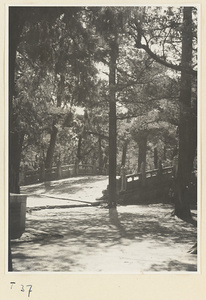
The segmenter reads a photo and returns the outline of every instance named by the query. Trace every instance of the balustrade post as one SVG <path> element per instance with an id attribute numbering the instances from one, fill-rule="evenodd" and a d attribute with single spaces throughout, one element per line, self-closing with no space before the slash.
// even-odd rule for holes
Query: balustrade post
<path id="1" fill-rule="evenodd" d="M 125 166 L 122 166 L 120 171 L 121 179 L 121 191 L 126 191 L 126 182 L 127 184 L 126 175 L 126 170 Z"/>
<path id="2" fill-rule="evenodd" d="M 144 188 L 146 185 L 146 165 L 144 161 L 143 163 L 142 161 L 140 170 L 141 176 L 141 184 Z"/>

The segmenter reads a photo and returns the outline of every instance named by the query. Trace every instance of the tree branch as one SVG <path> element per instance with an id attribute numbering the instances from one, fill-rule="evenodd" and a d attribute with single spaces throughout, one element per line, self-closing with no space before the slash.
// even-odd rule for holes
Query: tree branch
<path id="1" fill-rule="evenodd" d="M 87 134 L 91 134 L 97 136 L 99 136 L 103 139 L 109 139 L 109 136 L 107 136 L 103 134 L 97 132 L 87 131 L 86 132 Z"/>
<path id="2" fill-rule="evenodd" d="M 175 65 L 171 63 L 167 62 L 166 61 L 162 59 L 157 55 L 153 52 L 151 50 L 149 47 L 149 46 L 142 44 L 139 42 L 134 46 L 139 49 L 144 49 L 154 60 L 163 65 L 174 70 L 182 72 L 195 76 L 197 76 L 197 71 L 194 70 L 190 68 L 185 68 L 180 65 Z"/>

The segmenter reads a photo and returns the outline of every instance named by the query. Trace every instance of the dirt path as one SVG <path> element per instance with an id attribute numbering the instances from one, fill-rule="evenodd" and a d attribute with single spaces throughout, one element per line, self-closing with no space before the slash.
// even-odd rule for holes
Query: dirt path
<path id="1" fill-rule="evenodd" d="M 13 271 L 33 272 L 37 271 L 41 272 L 114 273 L 180 272 L 197 271 L 197 256 L 186 253 L 196 241 L 196 230 L 193 226 L 171 216 L 172 205 L 154 204 L 156 205 L 120 206 L 115 209 L 109 209 L 98 207 L 59 208 L 35 210 L 27 213 L 26 222 L 26 231 L 19 240 L 12 240 Z M 82 197 L 95 201 L 95 197 L 101 196 L 101 190 L 107 183 L 104 177 L 92 182 L 89 177 L 87 181 L 73 182 L 68 188 L 68 182 L 62 183 L 62 193 L 60 183 L 50 187 L 46 192 L 53 195 L 64 196 L 70 192 L 75 198 Z M 41 185 L 24 188 L 24 191 L 40 194 L 46 194 Z M 35 203 L 31 204 L 36 198 L 36 206 L 42 198 L 34 197 L 30 202 L 30 207 L 34 207 Z M 46 201 L 53 201 L 48 197 Z"/>

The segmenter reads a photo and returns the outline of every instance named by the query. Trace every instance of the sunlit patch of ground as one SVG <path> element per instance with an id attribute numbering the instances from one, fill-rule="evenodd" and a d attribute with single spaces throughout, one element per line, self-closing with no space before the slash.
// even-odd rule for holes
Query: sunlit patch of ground
<path id="1" fill-rule="evenodd" d="M 174 272 L 197 271 L 197 256 L 186 253 L 196 241 L 196 230 L 193 226 L 171 216 L 172 206 L 163 204 L 155 204 L 157 205 L 120 206 L 115 209 L 109 209 L 97 207 L 80 207 L 69 209 L 44 209 L 27 213 L 26 230 L 20 239 L 12 241 L 12 249 L 13 265 L 14 271 L 33 272 L 37 271 L 62 272 L 83 272 L 88 273 L 92 272 L 121 273 L 162 272 Z"/>
<path id="2" fill-rule="evenodd" d="M 25 186 L 21 187 L 21 193 L 28 194 L 27 203 L 27 207 L 47 206 L 70 205 L 78 205 L 81 203 L 95 203 L 97 198 L 102 197 L 102 191 L 107 188 L 108 180 L 108 176 L 86 176 L 84 177 L 77 177 L 48 182 L 33 185 Z M 79 200 L 83 202 L 75 202 L 72 200 Z"/>

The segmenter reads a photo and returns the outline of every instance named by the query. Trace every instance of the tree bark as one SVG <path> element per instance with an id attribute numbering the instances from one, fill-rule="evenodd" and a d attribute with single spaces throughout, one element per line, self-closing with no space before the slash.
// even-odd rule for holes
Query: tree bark
<path id="1" fill-rule="evenodd" d="M 163 160 L 166 160 L 167 158 L 166 154 L 167 152 L 166 146 L 164 146 L 163 151 Z"/>
<path id="2" fill-rule="evenodd" d="M 52 167 L 52 163 L 55 147 L 56 140 L 57 136 L 58 130 L 56 127 L 54 121 L 52 125 L 52 130 L 51 135 L 50 142 L 47 152 L 47 154 L 45 162 L 45 168 L 48 169 Z"/>
<path id="3" fill-rule="evenodd" d="M 52 167 L 52 163 L 54 154 L 55 147 L 58 131 L 58 130 L 55 125 L 55 121 L 53 121 L 52 128 L 51 136 L 50 139 L 50 143 L 47 152 L 47 156 L 45 162 L 45 166 L 47 169 Z M 62 102 L 62 98 L 64 89 L 64 85 L 65 79 L 64 75 L 61 74 L 60 79 L 58 83 L 57 90 L 57 107 L 60 107 Z M 57 78 L 56 76 L 56 80 L 58 80 Z"/>
<path id="4" fill-rule="evenodd" d="M 10 146 L 9 150 L 10 162 L 9 183 L 9 189 L 10 193 L 20 193 L 19 178 L 20 163 L 21 159 L 21 155 L 22 147 L 24 139 L 24 134 L 16 131 L 11 133 L 10 134 Z"/>
<path id="5" fill-rule="evenodd" d="M 157 169 L 158 167 L 158 156 L 157 147 L 155 147 L 154 150 L 154 168 Z"/>
<path id="6" fill-rule="evenodd" d="M 80 134 L 78 142 L 77 151 L 77 157 L 79 163 L 81 159 L 81 153 L 82 139 L 82 135 Z"/>
<path id="7" fill-rule="evenodd" d="M 179 150 L 178 167 L 176 181 L 175 213 L 179 217 L 183 219 L 191 219 L 191 216 L 189 200 L 189 192 L 194 159 L 196 150 L 197 142 L 197 132 L 196 117 L 192 111 L 191 102 L 191 89 L 192 79 L 191 75 L 183 72 L 181 74 L 180 105 L 180 112 L 179 135 Z M 183 21 L 182 40 L 182 66 L 187 68 L 191 65 L 192 59 L 192 7 L 184 7 L 183 13 L 184 15 Z"/>
<path id="8" fill-rule="evenodd" d="M 139 152 L 138 159 L 138 172 L 140 172 L 142 163 L 142 161 L 145 165 L 146 167 L 146 161 L 147 145 L 147 134 L 148 136 L 147 132 L 142 132 L 139 134 L 138 141 Z"/>
<path id="9" fill-rule="evenodd" d="M 21 156 L 21 152 L 24 134 L 19 132 L 18 124 L 17 119 L 13 110 L 13 98 L 15 95 L 15 80 L 16 58 L 16 53 L 17 49 L 20 39 L 20 35 L 25 21 L 25 17 L 20 15 L 20 11 L 19 8 L 11 8 L 10 6 L 9 11 L 9 133 L 9 184 L 10 192 L 15 193 L 20 193 L 19 180 L 19 171 Z"/>
<path id="10" fill-rule="evenodd" d="M 99 170 L 100 174 L 102 174 L 103 166 L 103 160 L 102 145 L 102 139 L 100 135 L 99 134 L 98 142 L 98 146 L 99 150 L 98 148 L 99 156 Z"/>
<path id="11" fill-rule="evenodd" d="M 115 90 L 116 78 L 116 62 L 118 55 L 118 50 L 117 37 L 116 37 L 111 41 L 110 46 L 110 53 L 109 76 L 109 86 L 110 90 L 109 111 L 109 206 L 111 207 L 115 207 L 116 205 L 116 164 L 117 144 L 116 142 L 117 136 L 116 111 L 116 95 Z"/>
<path id="12" fill-rule="evenodd" d="M 126 157 L 128 144 L 128 140 L 127 140 L 125 141 L 124 142 L 122 152 L 122 161 L 121 165 L 124 166 L 125 166 L 126 162 Z"/>

